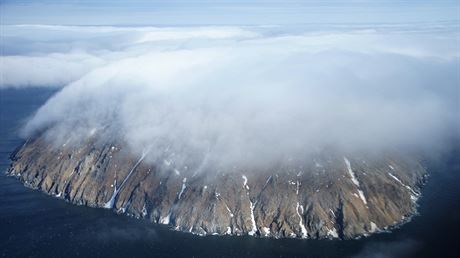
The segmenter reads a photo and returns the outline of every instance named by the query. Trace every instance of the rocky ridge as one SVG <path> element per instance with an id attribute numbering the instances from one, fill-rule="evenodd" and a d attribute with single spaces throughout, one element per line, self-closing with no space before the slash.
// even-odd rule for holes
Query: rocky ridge
<path id="1" fill-rule="evenodd" d="M 201 235 L 247 235 L 268 237 L 327 238 L 351 239 L 384 230 L 401 223 L 416 212 L 416 203 L 427 172 L 417 160 L 403 155 L 366 156 L 346 156 L 334 152 L 317 154 L 300 166 L 280 166 L 269 171 L 257 172 L 235 169 L 236 171 L 194 174 L 187 171 L 187 167 L 176 167 L 173 160 L 166 159 L 152 164 L 144 160 L 145 154 L 133 158 L 121 144 L 98 144 L 90 140 L 78 146 L 55 146 L 43 137 L 37 137 L 29 140 L 12 155 L 12 165 L 7 173 L 18 178 L 27 186 L 76 204 L 112 209 L 117 212 L 163 224 L 169 225 L 174 229 Z"/>

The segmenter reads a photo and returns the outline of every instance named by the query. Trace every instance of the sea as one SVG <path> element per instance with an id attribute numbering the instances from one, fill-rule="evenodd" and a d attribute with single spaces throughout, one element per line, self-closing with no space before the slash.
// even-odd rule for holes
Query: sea
<path id="1" fill-rule="evenodd" d="M 244 236 L 199 236 L 175 231 L 164 225 L 156 225 L 147 221 L 116 214 L 110 210 L 78 206 L 25 187 L 16 179 L 5 174 L 10 164 L 10 154 L 25 141 L 19 135 L 22 126 L 46 100 L 55 95 L 56 89 L 29 88 L 25 89 L 0 89 L 0 257 L 192 257 L 302 257 L 323 258 L 330 257 L 379 258 L 402 257 L 460 257 L 460 147 L 455 143 L 436 158 L 430 159 L 426 163 L 430 174 L 419 201 L 418 214 L 409 222 L 390 232 L 381 233 L 355 240 L 329 240 L 275 239 Z"/>

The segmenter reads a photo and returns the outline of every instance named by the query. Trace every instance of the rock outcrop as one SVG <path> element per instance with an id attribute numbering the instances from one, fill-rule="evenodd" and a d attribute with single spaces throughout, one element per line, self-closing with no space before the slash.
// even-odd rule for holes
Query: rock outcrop
<path id="1" fill-rule="evenodd" d="M 177 230 L 203 235 L 209 234 L 226 235 L 254 235 L 271 237 L 332 238 L 349 239 L 377 232 L 399 224 L 416 212 L 416 202 L 426 174 L 425 169 L 415 159 L 399 155 L 383 155 L 377 158 L 370 155 L 356 156 L 342 155 L 336 152 L 322 153 L 310 158 L 300 166 L 283 166 L 260 172 L 235 169 L 229 172 L 189 173 L 186 168 L 175 167 L 172 159 L 152 164 L 144 160 L 144 156 L 133 157 L 119 144 L 98 144 L 90 140 L 78 147 L 63 145 L 57 148 L 42 137 L 37 137 L 29 140 L 12 155 L 12 164 L 8 173 L 19 178 L 25 185 L 77 204 L 112 209 L 135 217 L 147 219 L 155 223 L 166 224 Z"/>

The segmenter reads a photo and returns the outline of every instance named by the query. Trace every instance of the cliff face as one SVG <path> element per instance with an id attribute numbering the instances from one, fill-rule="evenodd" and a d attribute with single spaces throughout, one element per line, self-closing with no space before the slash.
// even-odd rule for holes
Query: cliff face
<path id="1" fill-rule="evenodd" d="M 149 220 L 155 223 L 167 224 L 178 230 L 199 234 L 238 235 L 247 234 L 274 237 L 325 238 L 353 238 L 379 231 L 400 223 L 416 212 L 416 203 L 426 172 L 418 162 L 411 158 L 387 155 L 379 158 L 346 156 L 335 153 L 318 155 L 299 167 L 281 167 L 263 172 L 239 171 L 198 174 L 187 173 L 185 168 L 175 168 L 173 161 L 167 160 L 155 165 L 145 162 L 144 157 L 131 157 L 121 145 L 114 144 L 100 145 L 89 141 L 79 147 L 63 146 L 56 148 L 40 136 L 28 141 L 12 155 L 12 165 L 8 173 L 19 178 L 25 185 L 77 204 L 113 209 L 118 212 Z"/>

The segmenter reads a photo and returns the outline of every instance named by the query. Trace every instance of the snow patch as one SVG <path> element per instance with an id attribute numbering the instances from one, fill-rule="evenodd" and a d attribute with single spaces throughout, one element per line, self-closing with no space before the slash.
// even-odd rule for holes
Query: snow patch
<path id="1" fill-rule="evenodd" d="M 358 190 L 358 193 L 360 198 L 363 202 L 363 203 L 367 205 L 367 201 L 365 196 L 363 192 L 364 191 Z"/>
<path id="2" fill-rule="evenodd" d="M 182 182 L 183 182 L 182 185 L 181 190 L 178 195 L 178 196 L 179 201 L 183 193 L 186 188 L 186 184 L 187 178 L 184 178 Z"/>
<path id="3" fill-rule="evenodd" d="M 331 209 L 329 209 L 331 213 L 333 216 L 334 218 L 335 216 L 335 214 L 333 210 Z"/>
<path id="4" fill-rule="evenodd" d="M 296 207 L 296 212 L 299 218 L 299 224 L 301 231 L 301 236 L 302 238 L 306 238 L 308 233 L 306 228 L 305 227 L 303 223 L 302 214 L 303 216 L 304 210 L 303 205 L 300 205 L 298 201 Z M 300 209 L 300 214 L 299 211 L 299 207 Z"/>
<path id="5" fill-rule="evenodd" d="M 270 234 L 270 228 L 266 227 L 262 227 L 262 231 L 264 235 L 265 236 L 269 236 Z"/>
<path id="6" fill-rule="evenodd" d="M 300 186 L 300 182 L 298 181 L 296 181 L 296 195 L 300 194 L 299 193 Z"/>
<path id="7" fill-rule="evenodd" d="M 231 218 L 232 217 L 233 219 L 234 215 L 231 211 L 227 204 L 225 202 L 224 204 Z"/>
<path id="8" fill-rule="evenodd" d="M 114 204 L 115 198 L 118 192 L 118 190 L 116 186 L 117 182 L 116 183 L 116 179 L 114 179 L 114 183 L 112 185 L 111 183 L 111 188 L 115 188 L 111 197 L 108 202 L 105 203 L 103 207 L 109 209 L 111 209 L 112 208 Z"/>
<path id="9" fill-rule="evenodd" d="M 350 176 L 353 183 L 354 184 L 357 186 L 358 190 L 358 195 L 361 200 L 362 200 L 365 205 L 367 205 L 367 201 L 365 196 L 363 192 L 359 187 L 360 187 L 360 184 L 355 175 L 351 167 L 351 165 L 349 161 L 345 156 L 344 159 L 347 169 L 348 173 Z"/>
<path id="10" fill-rule="evenodd" d="M 249 186 L 247 184 L 248 180 L 246 176 L 244 175 L 242 175 L 243 181 L 243 187 L 247 189 L 248 190 L 249 190 Z"/>
<path id="11" fill-rule="evenodd" d="M 371 225 L 370 232 L 375 232 L 379 230 L 379 229 L 375 223 L 374 222 L 370 222 L 370 227 Z"/>
<path id="12" fill-rule="evenodd" d="M 403 185 L 404 185 L 400 180 L 400 179 L 396 177 L 396 176 L 391 173 L 388 173 L 390 177 L 391 177 L 398 182 Z"/>
<path id="13" fill-rule="evenodd" d="M 135 170 L 139 165 L 145 157 L 147 155 L 148 151 L 144 151 L 139 159 L 122 182 L 119 188 L 117 188 L 116 182 L 116 178 L 114 181 L 113 185 L 110 185 L 115 188 L 111 197 L 108 202 L 105 203 L 103 207 L 108 209 L 113 208 L 115 201 L 116 198 L 119 192 L 130 177 Z"/>
<path id="14" fill-rule="evenodd" d="M 148 216 L 147 215 L 147 211 L 146 206 L 144 203 L 142 210 L 142 217 Z"/>
<path id="15" fill-rule="evenodd" d="M 272 177 L 271 174 L 267 179 L 263 187 L 264 190 L 270 181 Z"/>
<path id="16" fill-rule="evenodd" d="M 251 200 L 249 200 L 250 206 L 250 212 L 252 227 L 251 231 L 248 232 L 248 235 L 252 236 L 257 232 L 257 228 L 255 219 L 254 214 L 254 206 Z"/>
<path id="17" fill-rule="evenodd" d="M 126 209 L 126 207 L 122 207 L 118 209 L 117 212 L 120 213 L 125 213 Z"/>
<path id="18" fill-rule="evenodd" d="M 169 214 L 165 217 L 161 217 L 160 220 L 160 224 L 163 224 L 168 225 L 170 223 L 170 219 L 171 213 L 167 213 Z"/>
<path id="19" fill-rule="evenodd" d="M 349 161 L 345 156 L 344 159 L 344 160 L 347 167 L 347 169 L 352 181 L 355 185 L 359 187 L 359 182 L 356 178 L 354 173 L 351 167 L 351 165 Z"/>
<path id="20" fill-rule="evenodd" d="M 402 182 L 401 180 L 391 173 L 388 173 L 388 175 L 398 182 L 404 187 L 409 190 L 410 194 L 411 193 L 410 197 L 412 201 L 413 202 L 415 203 L 418 199 L 420 194 L 415 191 L 410 187 Z"/>
<path id="21" fill-rule="evenodd" d="M 334 228 L 330 229 L 328 229 L 327 235 L 332 237 L 333 238 L 338 238 L 338 234 L 336 229 Z"/>

